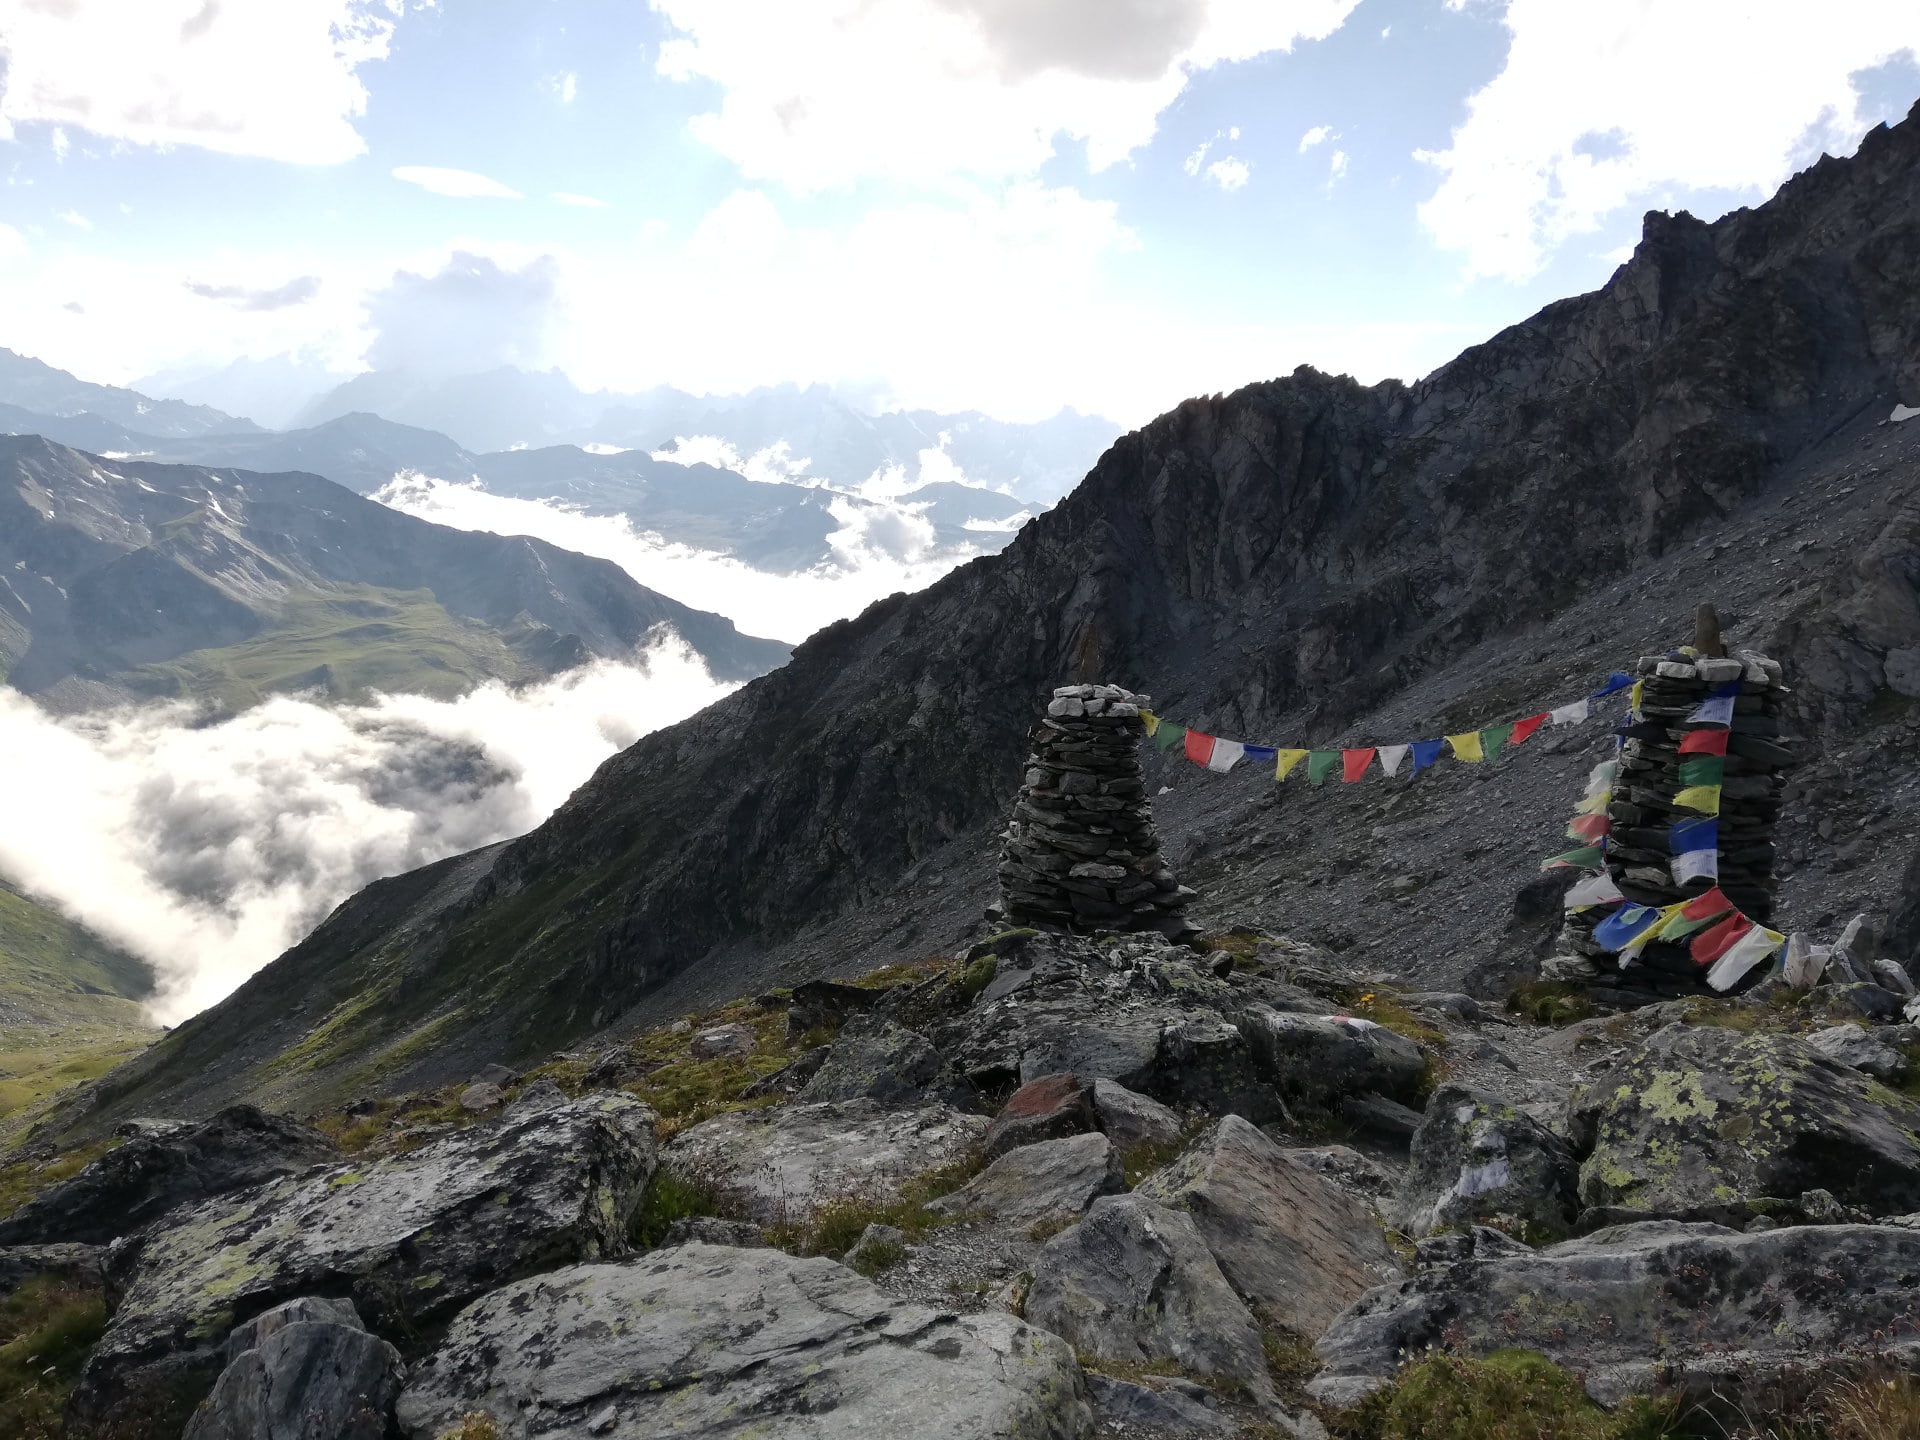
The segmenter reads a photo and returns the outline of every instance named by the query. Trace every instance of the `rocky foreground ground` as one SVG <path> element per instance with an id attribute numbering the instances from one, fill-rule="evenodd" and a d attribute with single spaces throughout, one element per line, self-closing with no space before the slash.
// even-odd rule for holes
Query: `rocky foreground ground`
<path id="1" fill-rule="evenodd" d="M 1503 1009 L 1456 994 L 1408 993 L 1303 946 L 1246 930 L 1183 949 L 1150 935 L 1090 941 L 1015 930 L 942 960 L 764 995 L 521 1075 L 493 1066 L 464 1087 L 295 1120 L 237 1106 L 202 1124 L 135 1123 L 106 1151 L 24 1155 L 0 1177 L 0 1431 L 104 1440 L 440 1440 L 687 1436 L 821 1437 L 1562 1436 L 1583 1440 L 1742 1435 L 1874 1440 L 1920 1431 L 1920 1089 L 1910 1078 L 1920 1032 L 1900 1018 L 1905 997 L 1839 973 L 1829 985 L 1581 1018 L 1578 997 L 1534 986 Z"/>

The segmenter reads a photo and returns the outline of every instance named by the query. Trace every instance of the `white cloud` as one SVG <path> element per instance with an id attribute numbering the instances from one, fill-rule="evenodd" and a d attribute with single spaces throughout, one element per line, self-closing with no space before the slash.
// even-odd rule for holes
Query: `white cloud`
<path id="1" fill-rule="evenodd" d="M 1329 154 L 1329 172 L 1327 184 L 1329 190 L 1345 176 L 1348 170 L 1349 158 L 1344 150 L 1336 148 Z"/>
<path id="2" fill-rule="evenodd" d="M 1302 135 L 1298 147 L 1299 153 L 1304 154 L 1314 147 L 1336 137 L 1331 126 L 1322 124 L 1311 128 Z"/>
<path id="3" fill-rule="evenodd" d="M 728 470 L 759 483 L 808 484 L 807 472 L 811 462 L 809 458 L 792 456 L 790 443 L 784 440 L 745 456 L 731 443 L 722 438 L 708 435 L 676 437 L 670 444 L 650 453 L 654 459 L 687 466 L 704 464 Z"/>
<path id="4" fill-rule="evenodd" d="M 919 590 L 988 546 L 933 552 L 931 527 L 908 508 L 862 507 L 839 495 L 828 504 L 840 528 L 828 539 L 835 553 L 833 561 L 797 574 L 771 574 L 724 555 L 675 544 L 636 529 L 624 516 L 588 515 L 546 502 L 493 495 L 474 485 L 403 474 L 373 497 L 404 513 L 454 528 L 536 536 L 568 549 L 614 561 L 639 582 L 694 607 L 726 615 L 742 632 L 797 642 L 832 621 L 854 615 L 873 602 L 901 590 Z"/>
<path id="5" fill-rule="evenodd" d="M 336 164 L 365 152 L 354 122 L 364 113 L 368 94 L 357 72 L 364 63 L 385 57 L 404 0 L 0 0 L 0 123 L 45 122 L 143 146 L 184 145 L 298 163 Z"/>
<path id="6" fill-rule="evenodd" d="M 693 134 L 735 162 L 749 179 L 771 181 L 798 192 L 812 192 L 875 177 L 927 184 L 962 176 L 997 181 L 1032 174 L 1053 154 L 1060 135 L 1083 141 L 1094 169 L 1112 165 L 1152 138 L 1159 114 L 1183 92 L 1193 71 L 1290 48 L 1298 39 L 1325 37 L 1343 22 L 1358 0 L 1058 0 L 1048 5 L 1012 0 L 651 0 L 680 33 L 661 47 L 657 68 L 672 79 L 714 81 L 723 91 L 719 107 L 692 120 Z"/>
<path id="7" fill-rule="evenodd" d="M 578 78 L 575 72 L 562 72 L 549 78 L 547 86 L 561 105 L 570 105 L 576 100 L 578 89 Z"/>
<path id="8" fill-rule="evenodd" d="M 1224 191 L 1233 191 L 1244 187 L 1250 179 L 1250 168 L 1247 163 L 1237 158 L 1229 156 L 1215 161 L 1207 166 L 1206 175 Z"/>
<path id="9" fill-rule="evenodd" d="M 454 198 L 493 198 L 516 199 L 524 198 L 520 193 L 486 175 L 462 169 L 430 166 L 399 166 L 391 171 L 393 178 L 422 187 L 433 193 Z"/>
<path id="10" fill-rule="evenodd" d="M 87 217 L 74 210 L 68 210 L 59 213 L 56 218 L 71 227 L 85 231 L 93 228 L 92 223 Z"/>
<path id="11" fill-rule="evenodd" d="M 1502 73 L 1470 99 L 1468 117 L 1442 152 L 1416 152 L 1443 175 L 1419 216 L 1440 246 L 1464 253 L 1467 275 L 1523 280 L 1539 272 L 1558 247 L 1626 206 L 1660 202 L 1668 190 L 1721 189 L 1763 196 L 1820 150 L 1849 151 L 1867 127 L 1851 76 L 1920 46 L 1920 9 L 1909 0 L 1869 0 L 1811 9 L 1795 0 L 1701 0 L 1683 6 L 1571 5 L 1562 0 L 1510 0 L 1505 17 L 1512 38 Z"/>
<path id="12" fill-rule="evenodd" d="M 339 902 L 373 880 L 521 833 L 539 823 L 608 756 L 649 731 L 682 718 L 727 692 L 670 633 L 628 665 L 602 662 L 520 691 L 489 684 L 453 702 L 398 695 L 355 707 L 330 707 L 291 697 L 275 699 L 216 726 L 199 726 L 188 706 L 155 706 L 77 717 L 51 718 L 19 694 L 0 688 L 0 751 L 9 757 L 10 804 L 0 811 L 0 872 L 155 966 L 161 979 L 156 1018 L 173 1023 L 215 1002 L 301 937 Z"/>
<path id="13" fill-rule="evenodd" d="M 4 222 L 0 222 L 0 262 L 17 258 L 27 254 L 29 247 L 25 238 L 17 228 Z"/>
<path id="14" fill-rule="evenodd" d="M 65 128 L 56 125 L 51 131 L 50 144 L 56 163 L 64 163 L 70 149 L 70 138 Z"/>
<path id="15" fill-rule="evenodd" d="M 581 208 L 604 209 L 609 204 L 605 200 L 589 195 L 562 191 L 564 192 L 552 192 L 551 199 L 560 204 Z"/>

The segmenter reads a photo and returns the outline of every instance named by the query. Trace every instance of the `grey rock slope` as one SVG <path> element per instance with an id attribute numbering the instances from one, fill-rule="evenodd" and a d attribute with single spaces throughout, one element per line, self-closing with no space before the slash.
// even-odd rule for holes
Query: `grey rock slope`
<path id="1" fill-rule="evenodd" d="M 98 1089 L 95 1119 L 156 1105 L 203 1110 L 264 1083 L 264 1066 L 317 1022 L 286 1017 L 280 998 L 316 983 L 394 996 L 336 1021 L 349 1050 L 374 1055 L 437 1024 L 384 1084 L 454 1073 L 459 1035 L 521 1057 L 706 994 L 736 994 L 781 973 L 857 970 L 905 949 L 945 944 L 989 894 L 993 839 L 1015 788 L 1028 724 L 1092 635 L 1103 678 L 1153 694 L 1162 713 L 1233 736 L 1319 743 L 1403 739 L 1491 722 L 1573 694 L 1649 645 L 1678 642 L 1695 600 L 1719 600 L 1736 637 L 1762 643 L 1798 678 L 1796 724 L 1813 741 L 1792 805 L 1800 817 L 1830 803 L 1867 833 L 1840 884 L 1808 867 L 1784 891 L 1815 922 L 1856 888 L 1883 897 L 1913 844 L 1920 724 L 1897 659 L 1920 645 L 1920 435 L 1875 423 L 1920 386 L 1920 117 L 1869 134 L 1852 160 L 1821 160 L 1767 204 L 1714 222 L 1652 214 L 1635 255 L 1602 290 L 1553 305 L 1416 383 L 1367 386 L 1309 371 L 1184 405 L 1114 445 L 1070 498 L 1026 528 L 1007 550 L 818 634 L 781 670 L 611 759 L 541 828 L 520 840 L 356 897 L 302 946 Z M 1173 766 L 1157 809 L 1172 859 L 1220 912 L 1264 922 L 1270 913 L 1366 960 L 1448 981 L 1496 957 L 1502 918 L 1558 835 L 1598 728 L 1500 763 L 1331 793 Z M 1354 921 L 1399 864 L 1412 886 L 1388 923 Z M 342 1083 L 345 1061 L 309 1077 L 317 1092 Z M 1808 831 L 1782 827 L 1790 855 Z"/>
<path id="2" fill-rule="evenodd" d="M 739 635 L 725 618 L 691 609 L 634 583 L 619 567 L 534 540 L 451 530 L 401 515 L 313 475 L 274 475 L 105 460 L 30 437 L 0 438 L 0 672 L 14 688 L 58 702 L 167 689 L 171 673 L 143 669 L 204 651 L 267 642 L 282 628 L 326 656 L 351 656 L 390 637 L 391 626 L 420 626 L 476 656 L 475 671 L 514 669 L 509 679 L 552 672 L 593 656 L 625 655 L 658 624 L 670 624 L 721 678 L 742 679 L 781 663 L 786 646 Z M 258 665 L 273 672 L 271 646 Z"/>

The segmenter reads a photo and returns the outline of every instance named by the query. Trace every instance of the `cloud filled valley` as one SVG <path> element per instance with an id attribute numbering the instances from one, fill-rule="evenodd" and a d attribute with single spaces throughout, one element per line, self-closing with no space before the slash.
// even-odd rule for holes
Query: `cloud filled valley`
<path id="1" fill-rule="evenodd" d="M 492 682 L 450 702 L 397 694 L 354 706 L 327 706 L 303 696 L 282 696 L 214 725 L 188 705 L 150 706 L 55 718 L 12 689 L 0 688 L 0 753 L 8 756 L 8 803 L 0 812 L 0 874 L 153 966 L 158 978 L 154 1018 L 172 1024 L 212 1004 L 301 937 L 342 901 L 370 881 L 527 831 L 545 818 L 607 756 L 727 693 L 678 637 L 664 633 L 628 664 L 603 660 L 518 691 Z"/>

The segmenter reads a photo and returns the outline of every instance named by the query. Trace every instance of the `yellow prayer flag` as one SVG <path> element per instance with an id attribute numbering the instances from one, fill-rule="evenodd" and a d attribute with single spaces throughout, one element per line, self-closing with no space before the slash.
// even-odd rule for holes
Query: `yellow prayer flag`
<path id="1" fill-rule="evenodd" d="M 1309 751 L 1305 749 L 1280 749 L 1277 753 L 1276 780 L 1284 781 L 1292 770 L 1308 757 Z"/>
<path id="2" fill-rule="evenodd" d="M 1610 806 L 1612 789 L 1608 788 L 1579 802 L 1575 807 L 1575 814 L 1589 815 L 1606 813 Z"/>
<path id="3" fill-rule="evenodd" d="M 1142 709 L 1140 714 L 1144 724 L 1146 733 L 1150 737 L 1156 733 L 1160 722 L 1157 715 L 1150 711 Z"/>
<path id="4" fill-rule="evenodd" d="M 1465 762 L 1481 762 L 1484 758 L 1484 753 L 1481 732 L 1476 731 L 1457 735 L 1450 735 L 1445 737 L 1456 759 Z"/>
<path id="5" fill-rule="evenodd" d="M 1721 786 L 1715 785 L 1691 787 L 1680 791 L 1674 797 L 1674 804 L 1707 815 L 1718 815 L 1720 811 Z"/>
<path id="6" fill-rule="evenodd" d="M 1630 710 L 1633 717 L 1637 720 L 1641 718 L 1640 714 L 1644 688 L 1644 681 L 1636 681 L 1630 691 Z"/>

